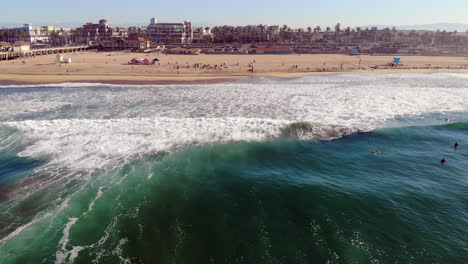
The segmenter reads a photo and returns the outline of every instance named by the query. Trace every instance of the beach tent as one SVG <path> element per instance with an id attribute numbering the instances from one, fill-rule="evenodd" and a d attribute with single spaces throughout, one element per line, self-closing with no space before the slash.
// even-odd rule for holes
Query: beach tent
<path id="1" fill-rule="evenodd" d="M 131 62 L 135 62 L 134 63 L 139 61 L 135 58 L 133 58 L 132 60 L 131 58 Z"/>
<path id="2" fill-rule="evenodd" d="M 394 57 L 394 61 L 392 62 L 396 63 L 400 63 L 401 62 L 401 58 L 399 57 Z"/>

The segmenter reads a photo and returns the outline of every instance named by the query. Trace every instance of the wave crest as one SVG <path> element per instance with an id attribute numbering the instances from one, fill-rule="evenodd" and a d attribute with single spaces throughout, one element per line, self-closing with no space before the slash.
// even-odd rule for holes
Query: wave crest
<path id="1" fill-rule="evenodd" d="M 360 129 L 336 125 L 325 125 L 317 123 L 303 122 L 296 122 L 289 125 L 282 130 L 282 138 L 296 138 L 302 140 L 312 140 L 316 139 L 321 140 L 330 140 L 339 138 L 345 135 L 351 134 L 360 131 Z"/>

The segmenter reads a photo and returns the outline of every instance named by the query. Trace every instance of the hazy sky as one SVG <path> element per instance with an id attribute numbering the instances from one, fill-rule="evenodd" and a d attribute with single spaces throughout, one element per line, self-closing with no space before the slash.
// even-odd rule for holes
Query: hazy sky
<path id="1" fill-rule="evenodd" d="M 376 24 L 394 25 L 425 24 L 444 22 L 468 24 L 468 0 L 339 0 L 237 0 L 233 1 L 199 0 L 163 0 L 81 0 L 77 1 L 63 0 L 25 0 L 19 1 L 1 0 L 0 9 L 0 27 L 4 23 L 30 23 L 44 25 L 51 25 L 71 22 L 80 25 L 85 22 L 96 21 L 101 18 L 107 18 L 112 25 L 147 24 L 151 17 L 157 17 L 160 21 L 175 22 L 186 20 L 191 21 L 196 25 L 221 24 L 241 25 L 250 24 L 286 24 L 296 27 L 304 27 L 318 25 L 333 25 L 339 22 L 346 26 L 358 26 Z"/>

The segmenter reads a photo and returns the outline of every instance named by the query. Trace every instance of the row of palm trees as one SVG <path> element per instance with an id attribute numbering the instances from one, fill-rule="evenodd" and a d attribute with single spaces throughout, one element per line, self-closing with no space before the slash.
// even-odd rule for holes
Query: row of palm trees
<path id="1" fill-rule="evenodd" d="M 358 27 L 354 28 L 349 27 L 343 28 L 340 23 L 336 23 L 333 32 L 331 27 L 326 27 L 324 31 L 320 26 L 294 29 L 286 25 L 280 26 L 255 25 L 243 26 L 219 26 L 212 28 L 212 39 L 204 39 L 204 41 L 210 41 L 218 43 L 267 43 L 296 42 L 300 43 L 307 42 L 373 42 L 379 41 L 388 42 L 408 42 L 418 44 L 447 45 L 468 45 L 468 38 L 461 36 L 456 32 L 438 31 L 434 32 L 398 31 L 394 28 L 387 28 L 380 30 L 377 27 L 365 28 Z M 66 33 L 62 30 L 48 32 L 44 32 L 55 45 L 60 45 L 85 42 L 90 40 L 84 34 L 83 28 L 78 28 Z M 30 32 L 18 29 L 0 29 L 0 41 L 14 42 L 15 41 L 28 41 L 31 39 Z M 148 36 L 143 33 L 136 34 Z"/>
<path id="2" fill-rule="evenodd" d="M 407 42 L 417 44 L 450 45 L 448 44 L 467 44 L 468 37 L 458 35 L 456 31 L 452 32 L 443 31 L 431 32 L 427 31 L 423 32 L 411 31 L 398 31 L 395 27 L 391 28 L 379 29 L 376 27 L 370 27 L 363 28 L 359 27 L 353 28 L 350 27 L 342 28 L 340 23 L 336 23 L 333 32 L 331 27 L 326 27 L 324 32 L 320 26 L 294 29 L 286 25 L 281 26 L 268 26 L 264 25 L 239 27 L 229 26 L 214 27 L 212 30 L 214 42 L 220 42 L 224 43 L 239 42 L 247 43 L 258 42 L 268 42 L 272 43 L 283 42 L 351 42 L 375 42 L 379 41 L 386 42 Z"/>

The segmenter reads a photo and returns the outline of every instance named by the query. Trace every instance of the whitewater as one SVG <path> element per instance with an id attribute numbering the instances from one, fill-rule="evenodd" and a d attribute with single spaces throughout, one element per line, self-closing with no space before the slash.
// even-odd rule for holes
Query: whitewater
<path id="1" fill-rule="evenodd" d="M 369 131 L 383 125 L 388 121 L 400 117 L 420 116 L 426 113 L 449 113 L 466 112 L 468 108 L 467 74 L 440 73 L 421 75 L 403 74 L 381 75 L 346 75 L 307 77 L 285 81 L 263 79 L 227 84 L 206 85 L 138 86 L 127 87 L 116 85 L 74 84 L 44 85 L 32 88 L 17 86 L 25 91 L 20 93 L 3 90 L 0 105 L 0 119 L 4 125 L 17 129 L 31 142 L 19 155 L 31 157 L 50 157 L 52 162 L 72 167 L 90 169 L 99 167 L 112 160 L 170 150 L 183 145 L 236 141 L 259 141 L 279 136 L 282 128 L 294 122 L 305 121 L 314 124 L 315 133 L 310 137 L 320 139 L 330 139 L 358 131 Z M 16 87 L 3 86 L 12 89 Z"/>
<path id="2" fill-rule="evenodd" d="M 141 170 L 146 180 L 155 180 L 154 172 L 149 169 L 159 165 L 137 165 L 123 172 L 119 171 L 137 161 L 145 162 L 156 155 L 156 160 L 172 158 L 185 151 L 221 144 L 274 142 L 280 140 L 291 140 L 290 135 L 285 135 L 286 129 L 299 122 L 306 122 L 309 129 L 297 139 L 304 141 L 322 142 L 337 140 L 345 136 L 373 131 L 377 129 L 413 126 L 429 126 L 468 121 L 468 74 L 435 73 L 431 74 L 346 74 L 302 77 L 293 79 L 253 78 L 227 83 L 203 85 L 116 85 L 81 83 L 0 86 L 0 152 L 5 156 L 4 160 L 23 159 L 35 162 L 27 169 L 10 175 L 6 172 L 0 197 L 0 204 L 3 211 L 0 223 L 0 256 L 0 263 L 16 263 L 15 252 L 19 254 L 16 248 L 42 229 L 55 233 L 53 250 L 42 255 L 44 262 L 67 263 L 80 262 L 78 257 L 85 251 L 105 245 L 117 224 L 117 220 L 108 221 L 97 240 L 71 244 L 71 232 L 81 219 L 87 219 L 95 209 L 95 205 L 113 190 Z M 129 237 L 123 237 L 107 252 L 95 253 L 91 259 L 98 264 L 108 255 L 118 256 L 119 263 L 148 263 L 125 256 L 123 247 L 128 244 Z M 16 207 L 38 196 L 46 202 L 15 215 Z M 89 191 L 89 198 L 78 201 L 78 197 Z"/>

